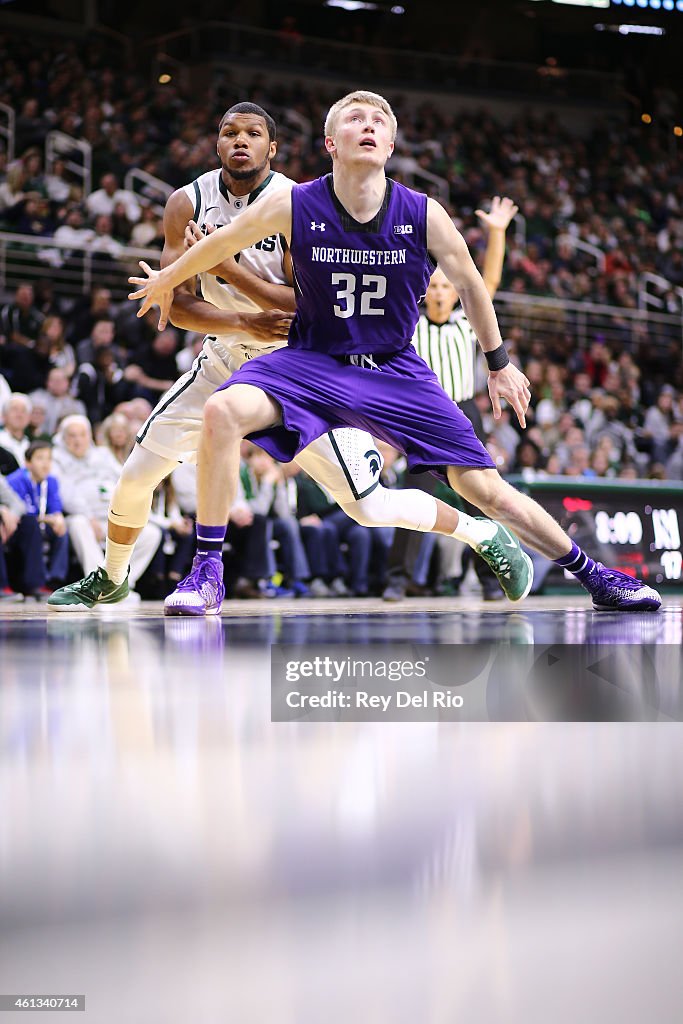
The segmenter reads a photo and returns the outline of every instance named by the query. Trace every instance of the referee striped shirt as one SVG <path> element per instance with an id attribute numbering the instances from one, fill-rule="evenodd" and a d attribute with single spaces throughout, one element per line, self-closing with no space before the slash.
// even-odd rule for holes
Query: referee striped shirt
<path id="1" fill-rule="evenodd" d="M 443 324 L 435 324 L 424 314 L 419 318 L 413 339 L 413 344 L 418 353 L 436 374 L 443 389 L 457 403 L 474 398 L 475 391 L 475 372 L 478 347 L 476 336 L 462 310 L 453 312 L 448 321 Z"/>

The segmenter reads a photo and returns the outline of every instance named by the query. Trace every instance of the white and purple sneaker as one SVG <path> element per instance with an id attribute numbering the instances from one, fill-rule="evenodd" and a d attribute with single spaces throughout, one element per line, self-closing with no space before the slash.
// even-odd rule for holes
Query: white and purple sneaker
<path id="1" fill-rule="evenodd" d="M 624 610 L 633 611 L 657 611 L 661 606 L 661 598 L 657 591 L 637 579 L 619 571 L 606 568 L 602 563 L 597 562 L 588 579 L 580 581 L 584 587 L 592 596 L 594 609 L 600 611 Z"/>
<path id="2" fill-rule="evenodd" d="M 195 555 L 190 574 L 178 584 L 176 588 L 164 601 L 164 614 L 168 616 L 174 615 L 183 616 L 196 616 L 219 615 L 221 608 L 221 604 L 225 595 L 225 588 L 223 582 L 223 565 L 221 559 L 205 558 Z"/>

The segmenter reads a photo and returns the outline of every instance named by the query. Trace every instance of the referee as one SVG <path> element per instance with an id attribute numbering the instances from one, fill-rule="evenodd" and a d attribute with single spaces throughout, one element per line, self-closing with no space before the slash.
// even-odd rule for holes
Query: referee
<path id="1" fill-rule="evenodd" d="M 437 269 L 432 276 L 426 293 L 424 311 L 419 319 L 412 342 L 419 354 L 436 374 L 442 387 L 469 418 L 479 439 L 485 443 L 482 418 L 474 400 L 476 364 L 478 352 L 477 339 L 459 303 L 457 292 L 441 270 Z M 482 276 L 492 300 L 500 283 L 504 259 L 506 230 L 519 208 L 508 198 L 493 197 L 490 212 L 476 211 L 478 218 L 489 229 Z M 389 582 L 383 594 L 384 600 L 397 601 L 404 597 L 411 582 L 423 535 L 412 531 L 397 529 L 389 558 Z M 502 591 L 493 573 L 481 558 L 475 556 L 475 567 L 485 599 L 494 600 L 502 596 Z M 440 485 L 436 477 L 426 474 L 406 474 L 404 487 L 416 487 L 431 493 L 437 492 Z M 478 510 L 462 502 L 468 514 L 478 514 Z"/>

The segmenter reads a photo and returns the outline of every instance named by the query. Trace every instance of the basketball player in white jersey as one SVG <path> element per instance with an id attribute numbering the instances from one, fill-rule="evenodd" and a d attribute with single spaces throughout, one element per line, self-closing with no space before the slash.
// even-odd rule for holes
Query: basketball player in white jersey
<path id="1" fill-rule="evenodd" d="M 179 328 L 206 332 L 203 348 L 190 370 L 164 395 L 137 436 L 137 442 L 122 471 L 110 506 L 104 566 L 78 581 L 56 591 L 47 602 L 54 610 L 88 610 L 98 605 L 116 603 L 128 596 L 128 566 L 135 541 L 148 520 L 154 488 L 183 461 L 195 462 L 204 405 L 211 395 L 246 361 L 286 345 L 289 326 L 296 305 L 291 284 L 291 262 L 283 236 L 273 234 L 200 277 L 201 296 L 196 294 L 196 281 L 185 282 L 175 292 L 170 320 Z M 219 124 L 217 150 L 222 168 L 208 172 L 170 195 L 164 214 L 165 242 L 161 260 L 162 267 L 174 262 L 195 239 L 228 224 L 264 195 L 291 188 L 294 182 L 269 167 L 276 150 L 276 124 L 260 106 L 241 102 L 228 110 Z M 427 532 L 434 518 L 428 497 L 417 491 L 396 492 L 384 489 L 378 481 L 383 462 L 370 433 L 345 427 L 318 438 L 295 461 L 332 495 L 349 516 L 366 526 L 395 525 Z"/>

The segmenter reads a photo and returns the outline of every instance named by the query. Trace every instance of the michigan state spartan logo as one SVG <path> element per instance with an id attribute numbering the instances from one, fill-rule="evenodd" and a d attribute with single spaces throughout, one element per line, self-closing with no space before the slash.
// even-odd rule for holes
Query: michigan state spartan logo
<path id="1" fill-rule="evenodd" d="M 377 450 L 371 449 L 364 454 L 364 456 L 369 463 L 369 469 L 373 477 L 377 476 L 380 472 L 382 462 L 380 454 Z"/>

